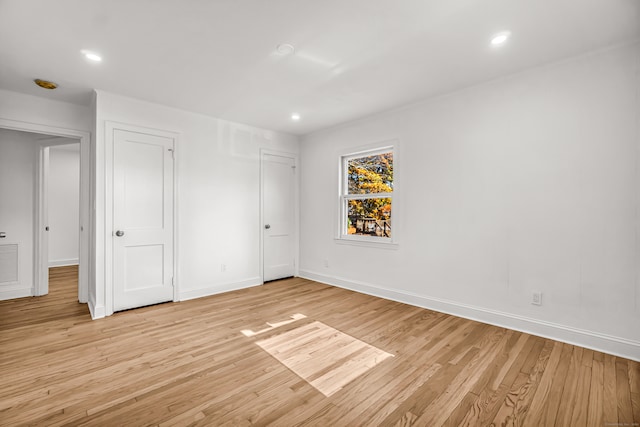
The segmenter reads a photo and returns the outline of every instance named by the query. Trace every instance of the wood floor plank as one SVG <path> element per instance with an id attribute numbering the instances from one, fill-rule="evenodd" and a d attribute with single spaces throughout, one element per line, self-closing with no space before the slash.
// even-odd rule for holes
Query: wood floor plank
<path id="1" fill-rule="evenodd" d="M 458 375 L 467 363 L 474 359 L 478 352 L 478 348 L 474 348 L 473 350 L 467 353 L 464 359 L 457 364 L 445 364 L 409 397 L 400 403 L 401 404 L 383 420 L 379 424 L 386 425 L 393 425 L 405 416 L 406 413 L 410 412 L 415 415 L 423 414 L 426 408 L 436 399 L 440 396 L 447 387 Z"/>
<path id="2" fill-rule="evenodd" d="M 497 333 L 486 342 L 479 345 L 479 350 L 476 355 L 471 361 L 467 363 L 457 376 L 453 379 L 443 393 L 430 404 L 417 419 L 416 422 L 428 425 L 442 425 L 450 416 L 471 390 L 495 357 L 502 351 L 513 331 L 496 331 Z"/>
<path id="3" fill-rule="evenodd" d="M 481 426 L 490 425 L 493 420 L 497 415 L 503 404 L 512 386 L 520 374 L 522 370 L 528 370 L 524 365 L 529 359 L 529 354 L 536 349 L 540 347 L 540 342 L 532 337 L 525 334 L 526 338 L 525 343 L 522 350 L 512 362 L 509 369 L 505 374 L 501 382 L 496 389 L 489 387 L 479 389 L 474 392 L 478 397 L 473 403 L 467 414 L 460 423 L 461 426 Z"/>
<path id="4" fill-rule="evenodd" d="M 515 344 L 510 350 L 506 359 L 502 365 L 500 366 L 500 370 L 495 376 L 491 387 L 493 390 L 497 390 L 503 380 L 513 364 L 517 356 L 519 356 L 525 344 L 530 337 L 526 334 L 520 334 L 519 338 Z"/>
<path id="5" fill-rule="evenodd" d="M 499 425 L 521 425 L 526 416 L 530 403 L 532 400 L 549 359 L 553 343 L 548 340 L 541 340 L 534 348 L 523 365 L 521 371 L 506 397 L 502 406 L 494 419 L 494 424 Z"/>
<path id="6" fill-rule="evenodd" d="M 633 425 L 633 412 L 631 400 L 630 387 L 627 360 L 619 358 L 616 361 L 616 393 L 618 405 L 618 423 L 621 425 Z"/>
<path id="7" fill-rule="evenodd" d="M 396 410 L 399 405 L 408 399 L 440 370 L 442 366 L 437 363 L 425 369 L 417 370 L 411 377 L 405 376 L 398 378 L 402 381 L 395 384 L 388 394 L 380 393 L 377 394 L 377 398 L 367 401 L 362 401 L 358 406 L 366 408 L 359 418 L 362 422 L 371 425 L 380 425 L 390 414 Z M 388 396 L 393 396 L 392 400 Z M 351 421 L 356 421 L 352 417 Z"/>
<path id="8" fill-rule="evenodd" d="M 576 347 L 573 351 L 561 397 L 562 404 L 559 406 L 555 421 L 557 425 L 570 425 L 572 415 L 576 400 L 577 386 L 581 370 L 582 359 L 584 348 Z"/>
<path id="9" fill-rule="evenodd" d="M 562 343 L 297 278 L 185 302 L 169 303 L 123 312 L 92 322 L 86 306 L 77 302 L 77 267 L 63 267 L 50 270 L 50 295 L 0 302 L 0 425 L 92 426 L 137 425 L 182 426 L 186 425 L 359 426 L 383 426 L 524 424 L 532 426 L 571 425 L 601 426 L 610 423 L 639 423 L 640 413 L 640 363 Z M 315 380 L 333 393 L 327 397 L 313 387 Z M 246 337 L 241 330 L 266 330 L 257 336 Z M 291 360 L 291 370 L 270 352 Z M 288 322 L 292 315 L 300 313 L 307 317 Z M 271 346 L 265 350 L 257 343 L 263 341 Z M 316 321 L 328 326 L 313 329 Z M 316 357 L 317 366 L 306 363 Z"/>
<path id="10" fill-rule="evenodd" d="M 597 351 L 592 364 L 591 375 L 591 381 L 589 395 L 589 399 L 587 407 L 587 416 L 586 425 L 589 427 L 595 427 L 604 425 L 603 410 L 604 380 L 604 369 L 603 358 L 596 356 L 598 352 Z"/>
<path id="11" fill-rule="evenodd" d="M 633 361 L 627 360 L 629 371 L 630 395 L 631 399 L 633 416 L 634 422 L 640 426 L 640 362 Z"/>
<path id="12" fill-rule="evenodd" d="M 576 385 L 575 406 L 574 404 L 571 420 L 571 425 L 578 425 L 583 426 L 587 424 L 588 409 L 592 370 L 593 360 L 593 350 L 585 349 L 582 359 L 582 364 L 579 370 L 579 377 Z"/>
<path id="13" fill-rule="evenodd" d="M 616 382 L 616 357 L 611 355 L 605 354 L 604 361 L 604 377 L 603 418 L 606 425 L 614 425 L 618 423 L 618 408 Z"/>
<path id="14" fill-rule="evenodd" d="M 455 409 L 448 414 L 448 417 L 441 426 L 446 427 L 455 427 L 460 426 L 462 421 L 466 416 L 469 412 L 478 396 L 471 392 L 468 392 L 463 398 Z"/>
<path id="15" fill-rule="evenodd" d="M 552 383 L 561 359 L 562 347 L 561 343 L 555 342 L 553 346 L 547 365 L 542 375 L 523 424 L 526 426 L 541 426 L 544 412 L 549 396 L 552 387 Z"/>

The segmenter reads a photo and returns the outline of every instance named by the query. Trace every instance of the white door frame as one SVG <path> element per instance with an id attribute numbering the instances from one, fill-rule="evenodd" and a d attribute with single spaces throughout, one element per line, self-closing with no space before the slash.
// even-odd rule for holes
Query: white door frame
<path id="1" fill-rule="evenodd" d="M 264 226 L 265 222 L 264 213 L 264 161 L 265 155 L 274 155 L 293 159 L 296 170 L 298 172 L 299 162 L 297 153 L 288 152 L 262 148 L 260 151 L 260 203 L 259 234 L 260 238 L 259 259 L 259 268 L 261 281 L 264 285 Z M 299 276 L 299 204 L 299 181 L 300 173 L 295 173 L 294 190 L 294 264 L 294 275 Z"/>
<path id="2" fill-rule="evenodd" d="M 113 161 L 114 131 L 120 130 L 157 136 L 165 137 L 173 140 L 173 215 L 173 301 L 179 301 L 179 295 L 178 288 L 179 284 L 178 271 L 178 193 L 178 157 L 179 133 L 169 131 L 110 121 L 105 121 L 105 227 L 104 231 L 105 249 L 105 316 L 111 316 L 114 312 L 113 279 L 113 237 L 115 230 L 113 230 Z"/>
<path id="3" fill-rule="evenodd" d="M 36 185 L 37 196 L 36 203 L 37 211 L 34 226 L 34 230 L 39 230 L 39 239 L 38 248 L 35 252 L 35 265 L 39 267 L 39 276 L 36 281 L 38 287 L 34 289 L 35 296 L 39 296 L 48 294 L 49 276 L 48 278 L 49 260 L 49 235 L 48 231 L 49 223 L 48 215 L 49 209 L 49 151 L 50 147 L 61 145 L 76 144 L 80 143 L 79 139 L 66 138 L 61 141 L 56 136 L 54 138 L 39 140 Z M 79 229 L 82 233 L 84 228 L 81 221 L 79 221 Z M 79 288 L 79 301 L 86 303 L 86 299 L 82 301 Z M 82 204 L 80 203 L 77 209 L 81 209 Z M 37 267 L 34 273 L 37 274 Z"/>
<path id="4" fill-rule="evenodd" d="M 62 128 L 40 124 L 0 118 L 0 128 L 69 138 L 79 140 L 80 144 L 80 209 L 79 213 L 80 221 L 79 274 L 78 287 L 78 300 L 82 303 L 88 303 L 90 257 L 89 253 L 91 242 L 92 231 L 89 227 L 91 191 L 89 182 L 91 166 L 90 159 L 90 133 L 85 131 Z M 43 157 L 47 150 L 40 149 L 38 156 L 38 164 L 36 184 L 36 208 L 34 238 L 34 295 L 45 295 L 48 290 L 48 252 L 47 237 L 45 229 L 46 211 L 42 198 L 44 178 L 44 168 Z"/>
<path id="5" fill-rule="evenodd" d="M 34 262 L 34 296 L 40 296 L 48 294 L 48 250 L 49 246 L 48 219 L 48 198 L 49 160 L 49 147 L 45 145 L 39 145 L 38 150 L 36 186 L 36 214 L 34 220 L 34 235 L 35 239 Z"/>

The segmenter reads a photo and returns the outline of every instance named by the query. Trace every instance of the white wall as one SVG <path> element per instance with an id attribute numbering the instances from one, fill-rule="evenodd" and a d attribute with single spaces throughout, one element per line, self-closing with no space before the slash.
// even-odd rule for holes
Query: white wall
<path id="1" fill-rule="evenodd" d="M 11 244 L 18 244 L 18 283 L 0 284 L 0 300 L 34 295 L 34 272 L 33 268 L 34 256 L 34 240 L 33 229 L 34 225 L 35 179 L 37 159 L 37 135 L 29 133 L 0 129 L 0 231 L 6 233 L 6 238 L 0 239 L 0 245 Z"/>
<path id="2" fill-rule="evenodd" d="M 0 119 L 5 119 L 69 129 L 84 131 L 89 131 L 91 124 L 91 110 L 87 107 L 48 99 L 9 91 L 0 89 Z"/>
<path id="3" fill-rule="evenodd" d="M 179 140 L 176 152 L 178 184 L 178 266 L 177 277 L 180 299 L 188 299 L 253 285 L 260 284 L 259 258 L 261 229 L 259 221 L 259 177 L 260 171 L 259 154 L 261 147 L 298 153 L 298 142 L 296 137 L 115 95 L 97 90 L 96 99 L 96 146 L 97 160 L 96 177 L 98 191 L 96 205 L 98 231 L 97 258 L 104 259 L 105 240 L 111 236 L 111 230 L 104 229 L 104 222 L 100 215 L 104 213 L 105 123 L 110 121 L 179 133 Z M 105 310 L 105 293 L 104 272 L 97 271 L 97 277 L 103 281 L 96 286 L 96 318 Z M 221 271 L 220 264 L 226 264 L 226 271 Z"/>
<path id="4" fill-rule="evenodd" d="M 49 252 L 49 267 L 57 266 L 78 264 L 79 250 L 79 174 L 80 159 L 79 143 L 67 145 L 53 146 L 49 149 L 48 197 Z"/>
<path id="5" fill-rule="evenodd" d="M 640 218 L 639 213 L 640 185 L 639 153 L 640 145 L 640 45 L 636 44 L 563 61 L 305 137 L 301 147 L 301 275 L 345 287 L 617 353 L 640 360 Z M 400 246 L 393 250 L 339 244 L 334 240 L 337 206 L 337 157 L 355 147 L 387 140 L 398 140 L 393 225 Z M 543 306 L 530 305 L 531 291 L 543 292 Z"/>

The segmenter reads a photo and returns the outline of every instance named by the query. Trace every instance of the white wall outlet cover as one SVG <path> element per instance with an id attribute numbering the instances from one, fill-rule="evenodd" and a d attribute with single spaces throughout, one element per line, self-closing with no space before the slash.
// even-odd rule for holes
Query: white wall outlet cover
<path id="1" fill-rule="evenodd" d="M 541 305 L 542 303 L 542 293 L 538 291 L 533 291 L 535 292 L 532 292 L 531 304 L 536 305 Z"/>

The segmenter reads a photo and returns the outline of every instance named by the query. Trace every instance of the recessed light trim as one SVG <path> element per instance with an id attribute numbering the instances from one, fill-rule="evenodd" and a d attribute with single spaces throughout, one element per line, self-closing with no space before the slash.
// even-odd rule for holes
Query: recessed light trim
<path id="1" fill-rule="evenodd" d="M 83 50 L 81 52 L 85 58 L 93 62 L 100 62 L 102 61 L 102 57 L 96 53 L 91 51 Z"/>
<path id="2" fill-rule="evenodd" d="M 287 55 L 291 54 L 295 52 L 295 48 L 292 44 L 284 43 L 282 44 L 278 44 L 276 48 L 276 52 L 281 55 Z"/>
<path id="3" fill-rule="evenodd" d="M 291 116 L 291 120 L 294 121 L 298 121 L 302 118 L 301 117 L 299 113 L 292 113 Z"/>
<path id="4" fill-rule="evenodd" d="M 503 31 L 493 35 L 490 42 L 492 46 L 498 46 L 502 45 L 509 39 L 511 35 L 511 31 Z"/>

